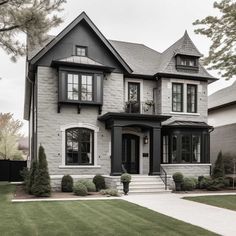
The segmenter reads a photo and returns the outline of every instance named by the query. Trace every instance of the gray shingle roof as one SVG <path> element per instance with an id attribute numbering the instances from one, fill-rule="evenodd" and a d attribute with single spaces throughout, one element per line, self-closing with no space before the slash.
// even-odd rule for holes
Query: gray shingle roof
<path id="1" fill-rule="evenodd" d="M 214 93 L 208 97 L 208 109 L 211 109 L 219 107 L 232 103 L 236 102 L 236 81 L 230 86 L 225 88 L 218 91 Z"/>
<path id="2" fill-rule="evenodd" d="M 161 58 L 161 53 L 158 52 L 142 44 L 125 42 L 112 40 L 108 40 L 112 45 L 131 68 L 133 70 L 133 74 L 155 75 L 158 70 Z"/>
<path id="3" fill-rule="evenodd" d="M 198 72 L 187 70 L 176 70 L 175 60 L 175 56 L 178 54 L 201 57 L 202 55 L 198 50 L 190 38 L 186 31 L 183 36 L 171 46 L 162 53 L 160 53 L 142 44 L 119 41 L 113 40 L 109 40 L 110 44 L 112 45 L 122 58 L 129 66 L 133 70 L 132 74 L 145 75 L 149 76 L 153 76 L 158 73 L 173 75 L 180 75 L 196 77 L 206 78 L 214 80 L 215 78 L 209 74 L 201 64 L 199 61 L 199 70 Z M 45 41 L 43 45 L 37 47 L 32 50 L 28 49 L 28 59 L 30 60 L 33 58 L 46 46 L 56 37 L 54 36 L 48 36 L 48 40 Z"/>
<path id="4" fill-rule="evenodd" d="M 208 123 L 203 122 L 187 121 L 174 121 L 169 124 L 165 126 L 171 127 L 169 126 L 174 127 L 189 127 L 198 128 L 202 128 L 206 127 L 207 128 L 212 127 L 207 124 Z"/>

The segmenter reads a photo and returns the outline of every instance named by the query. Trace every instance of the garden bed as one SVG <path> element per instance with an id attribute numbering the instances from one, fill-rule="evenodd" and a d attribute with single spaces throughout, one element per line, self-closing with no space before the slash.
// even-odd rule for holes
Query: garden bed
<path id="1" fill-rule="evenodd" d="M 197 189 L 190 191 L 172 191 L 172 193 L 181 194 L 197 194 L 200 193 L 198 194 L 206 193 L 208 194 L 213 193 L 211 194 L 220 193 L 235 193 L 236 195 L 236 189 L 228 188 L 229 189 L 224 189 L 215 191 L 211 191 L 206 189 Z"/>
<path id="2" fill-rule="evenodd" d="M 74 193 L 70 192 L 58 192 L 54 191 L 52 192 L 50 197 L 37 197 L 33 195 L 27 194 L 24 189 L 24 186 L 22 185 L 18 185 L 17 187 L 16 185 L 15 191 L 13 197 L 14 200 L 33 199 L 64 199 L 73 198 L 77 199 L 78 197 L 83 198 L 89 199 L 90 198 L 101 198 L 108 197 L 108 195 L 103 195 L 99 192 L 88 192 L 90 193 L 86 196 L 76 196 Z"/>

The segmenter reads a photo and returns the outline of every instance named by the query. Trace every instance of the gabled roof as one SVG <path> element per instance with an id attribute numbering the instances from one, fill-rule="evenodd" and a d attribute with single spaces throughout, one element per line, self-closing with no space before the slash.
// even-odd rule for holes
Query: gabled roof
<path id="1" fill-rule="evenodd" d="M 236 104 L 236 81 L 230 86 L 225 88 L 218 91 L 214 93 L 208 97 L 208 110 L 214 110 L 218 108 L 219 108 L 232 104 Z"/>
<path id="2" fill-rule="evenodd" d="M 124 68 L 127 72 L 132 73 L 131 69 L 119 54 L 105 37 L 87 15 L 84 11 L 78 17 L 63 30 L 55 37 L 50 40 L 43 48 L 39 49 L 34 49 L 37 50 L 36 54 L 30 59 L 32 64 L 36 63 L 36 62 L 56 44 L 76 26 L 83 20 L 92 28 L 95 33 L 106 46 L 120 63 Z"/>

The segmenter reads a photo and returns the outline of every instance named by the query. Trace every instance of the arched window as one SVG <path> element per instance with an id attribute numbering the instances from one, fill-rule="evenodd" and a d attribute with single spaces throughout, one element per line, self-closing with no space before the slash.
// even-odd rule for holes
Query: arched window
<path id="1" fill-rule="evenodd" d="M 94 165 L 94 131 L 90 129 L 86 128 L 70 128 L 65 130 L 65 164 L 68 165 Z"/>

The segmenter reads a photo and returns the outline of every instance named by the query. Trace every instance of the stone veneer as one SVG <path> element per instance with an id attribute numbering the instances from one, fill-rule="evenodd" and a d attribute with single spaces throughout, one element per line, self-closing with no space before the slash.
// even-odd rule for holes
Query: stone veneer
<path id="1" fill-rule="evenodd" d="M 210 176 L 211 164 L 162 164 L 163 169 L 168 173 L 166 174 L 171 176 L 176 172 L 181 172 L 184 176 L 189 177 L 195 177 L 197 178 L 199 176 Z"/>

